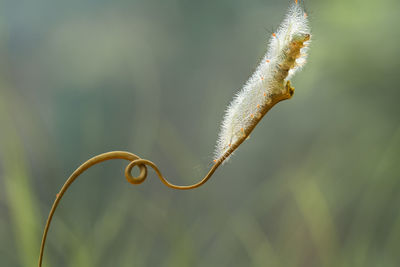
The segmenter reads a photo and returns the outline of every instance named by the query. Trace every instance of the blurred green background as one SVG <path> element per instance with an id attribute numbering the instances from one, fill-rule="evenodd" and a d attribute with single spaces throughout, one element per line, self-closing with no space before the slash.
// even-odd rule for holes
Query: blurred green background
<path id="1" fill-rule="evenodd" d="M 293 81 L 296 91 L 293 99 L 278 104 L 266 117 L 229 163 L 220 168 L 209 182 L 199 189 L 184 192 L 167 189 L 151 171 L 148 180 L 140 186 L 130 186 L 123 177 L 124 161 L 107 162 L 92 168 L 73 184 L 56 212 L 47 243 L 44 266 L 305 266 L 400 266 L 400 165 L 399 46 L 400 2 L 395 0 L 369 1 L 326 1 L 308 0 L 307 5 L 314 37 L 307 66 Z M 248 1 L 122 0 L 76 0 L 62 1 L 40 0 L 2 0 L 0 6 L 0 266 L 36 266 L 42 230 L 55 195 L 71 172 L 84 161 L 97 154 L 113 150 L 127 150 L 156 162 L 168 180 L 178 184 L 189 184 L 197 181 L 207 172 L 225 107 L 247 79 L 265 52 L 268 38 L 284 17 L 289 1 L 267 0 Z"/>

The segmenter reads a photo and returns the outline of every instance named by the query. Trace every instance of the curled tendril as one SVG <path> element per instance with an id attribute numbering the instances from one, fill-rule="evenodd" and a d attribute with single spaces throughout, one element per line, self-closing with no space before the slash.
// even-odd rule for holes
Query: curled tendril
<path id="1" fill-rule="evenodd" d="M 53 216 L 58 205 L 64 194 L 73 182 L 86 170 L 95 165 L 104 161 L 116 159 L 123 159 L 129 161 L 129 163 L 125 169 L 125 177 L 128 182 L 135 185 L 141 184 L 146 180 L 148 172 L 147 167 L 151 167 L 156 173 L 163 184 L 171 188 L 181 190 L 187 190 L 196 188 L 207 182 L 217 169 L 239 146 L 250 134 L 258 123 L 260 120 L 254 120 L 249 126 L 247 132 L 240 138 L 217 160 L 215 160 L 208 173 L 197 184 L 181 186 L 170 183 L 162 174 L 156 164 L 151 161 L 142 158 L 132 153 L 124 151 L 114 151 L 101 154 L 90 159 L 77 168 L 66 181 L 57 195 L 49 214 L 46 223 L 42 238 L 39 257 L 39 262 L 38 266 L 41 267 L 42 265 L 45 244 L 48 232 Z M 276 104 L 281 101 L 291 98 L 295 89 L 293 88 L 288 81 L 285 88 L 285 91 L 272 95 L 271 96 L 271 102 L 264 106 L 262 112 L 262 117 Z M 134 167 L 139 167 L 139 176 L 132 176 L 131 172 Z"/>
<path id="2" fill-rule="evenodd" d="M 144 159 L 138 159 L 129 163 L 125 169 L 125 176 L 128 182 L 134 184 L 139 184 L 143 182 L 146 178 L 147 172 L 147 166 L 151 167 L 156 173 L 163 184 L 170 188 L 181 190 L 187 190 L 196 188 L 206 183 L 218 167 L 222 162 L 218 162 L 213 165 L 205 177 L 199 182 L 195 184 L 185 186 L 175 185 L 171 183 L 166 179 L 165 179 L 160 171 L 156 165 L 152 162 L 148 160 Z M 140 168 L 140 172 L 139 176 L 135 177 L 131 176 L 131 170 L 136 166 Z"/>
<path id="3" fill-rule="evenodd" d="M 116 159 L 123 159 L 131 162 L 125 167 L 125 177 L 128 182 L 135 185 L 141 184 L 146 180 L 148 172 L 147 170 L 147 166 L 151 167 L 155 171 L 162 183 L 171 188 L 181 190 L 185 190 L 197 188 L 207 182 L 208 180 L 222 162 L 215 163 L 205 177 L 199 182 L 193 185 L 183 186 L 174 185 L 164 178 L 156 164 L 148 160 L 140 158 L 140 157 L 132 153 L 124 151 L 112 151 L 95 156 L 84 163 L 74 171 L 64 184 L 57 195 L 49 214 L 48 217 L 43 234 L 42 239 L 39 258 L 39 262 L 38 266 L 41 267 L 42 265 L 45 244 L 50 224 L 56 209 L 64 194 L 73 182 L 86 170 L 95 165 L 104 161 Z M 131 172 L 134 167 L 139 167 L 139 176 L 132 176 Z"/>

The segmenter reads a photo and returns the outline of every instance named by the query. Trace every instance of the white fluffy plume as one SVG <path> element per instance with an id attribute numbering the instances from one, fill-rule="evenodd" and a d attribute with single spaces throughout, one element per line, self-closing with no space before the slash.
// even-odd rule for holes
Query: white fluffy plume
<path id="1" fill-rule="evenodd" d="M 279 27 L 276 33 L 273 34 L 269 42 L 269 47 L 268 51 L 255 71 L 240 91 L 236 95 L 228 107 L 224 118 L 222 124 L 218 139 L 214 156 L 214 161 L 220 160 L 228 149 L 232 145 L 240 139 L 246 137 L 247 129 L 256 120 L 261 118 L 260 109 L 271 101 L 270 96 L 280 90 L 284 90 L 286 82 L 292 77 L 294 73 L 302 67 L 306 63 L 307 52 L 311 34 L 309 29 L 307 15 L 304 11 L 303 6 L 295 1 L 290 7 L 284 20 Z M 298 45 L 295 53 L 291 50 L 294 45 Z M 288 63 L 288 57 L 292 57 L 291 64 Z"/>

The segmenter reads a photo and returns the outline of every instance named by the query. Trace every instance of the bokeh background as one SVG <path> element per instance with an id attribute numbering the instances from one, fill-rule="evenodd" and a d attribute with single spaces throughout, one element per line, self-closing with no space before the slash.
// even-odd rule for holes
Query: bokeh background
<path id="1" fill-rule="evenodd" d="M 307 67 L 293 80 L 296 91 L 294 97 L 274 107 L 229 163 L 220 168 L 206 185 L 193 191 L 174 191 L 163 186 L 152 171 L 144 184 L 132 187 L 123 179 L 124 161 L 107 162 L 90 169 L 68 191 L 55 215 L 47 243 L 44 266 L 305 266 L 400 266 L 400 133 L 399 46 L 400 2 L 395 0 L 367 1 L 358 0 L 310 1 L 305 4 L 311 19 L 314 38 Z M 252 72 L 265 52 L 270 33 L 278 26 L 286 11 L 289 1 L 267 0 L 241 1 L 135 0 L 74 0 L 64 1 L 42 0 L 2 0 L 0 6 L 0 266 L 36 266 L 42 230 L 55 195 L 71 172 L 84 161 L 97 154 L 113 150 L 126 150 L 156 162 L 169 180 L 180 185 L 198 181 L 208 169 L 224 109 Z"/>

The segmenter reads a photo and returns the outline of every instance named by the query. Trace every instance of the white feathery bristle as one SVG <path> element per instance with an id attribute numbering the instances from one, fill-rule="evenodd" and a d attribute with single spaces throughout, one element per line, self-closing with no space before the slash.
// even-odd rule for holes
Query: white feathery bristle
<path id="1" fill-rule="evenodd" d="M 290 7 L 284 20 L 279 27 L 276 33 L 273 34 L 269 42 L 269 47 L 268 51 L 253 74 L 234 98 L 227 108 L 221 127 L 214 155 L 214 161 L 220 160 L 231 145 L 244 136 L 247 129 L 255 116 L 260 116 L 259 109 L 271 101 L 270 96 L 277 90 L 283 90 L 286 82 L 305 64 L 309 42 L 310 32 L 307 16 L 301 4 L 296 1 Z M 287 61 L 288 53 L 291 43 L 302 38 L 306 40 L 301 45 L 300 53 L 296 55 L 295 64 L 291 64 L 289 71 L 283 72 L 282 67 Z M 308 36 L 307 40 L 303 36 Z"/>

